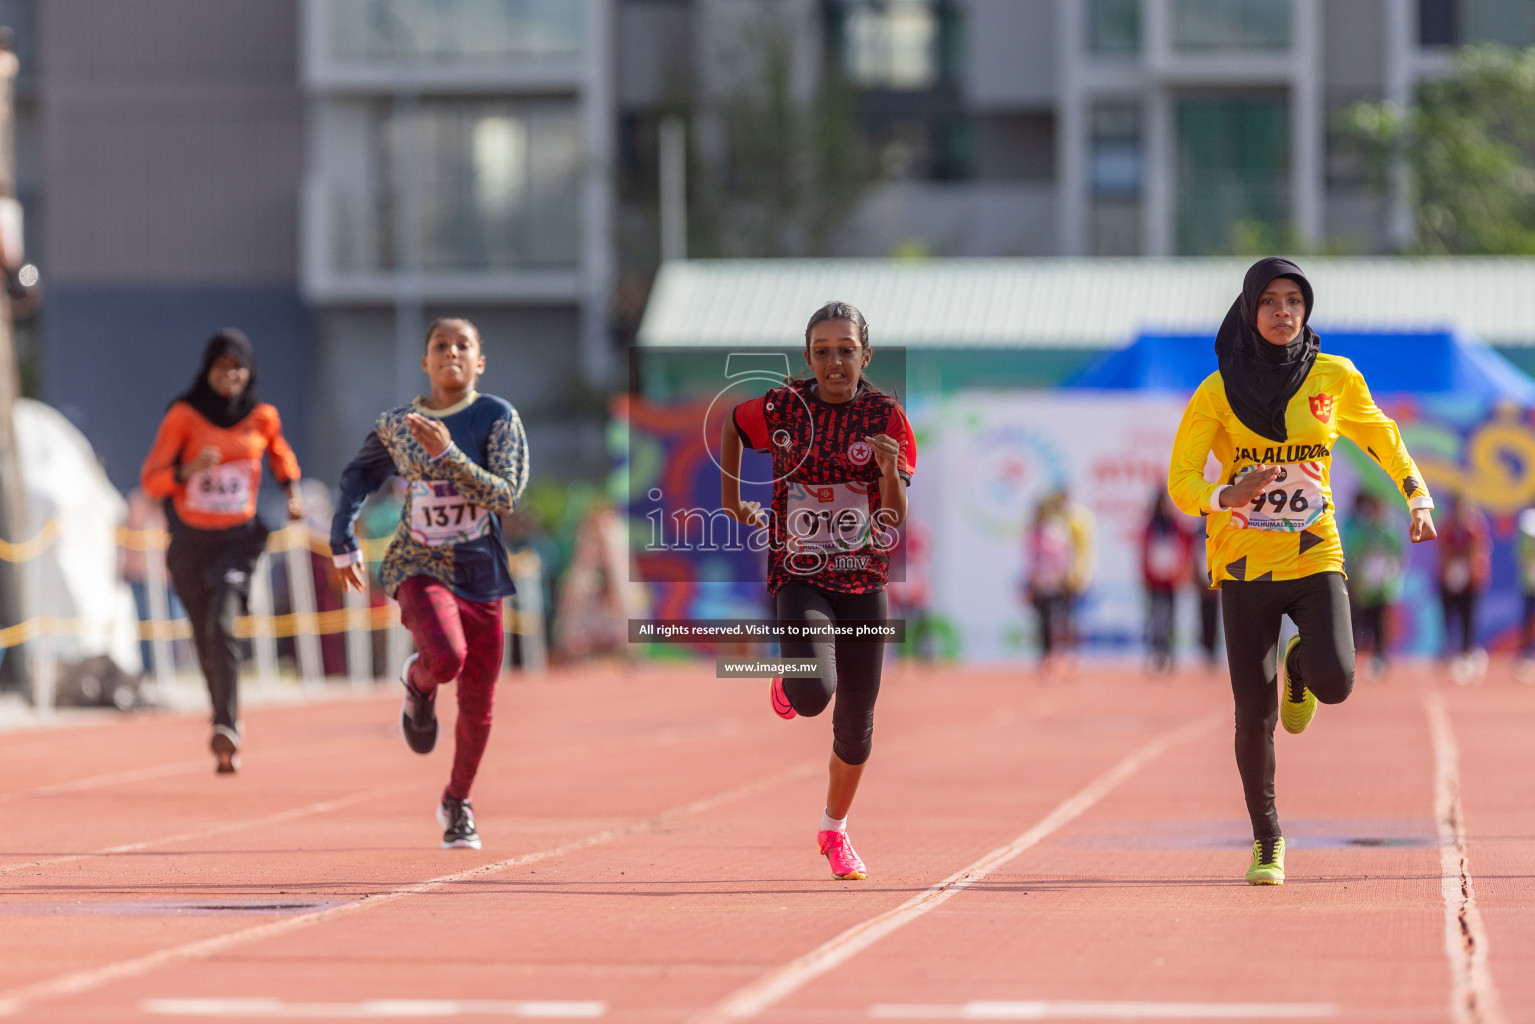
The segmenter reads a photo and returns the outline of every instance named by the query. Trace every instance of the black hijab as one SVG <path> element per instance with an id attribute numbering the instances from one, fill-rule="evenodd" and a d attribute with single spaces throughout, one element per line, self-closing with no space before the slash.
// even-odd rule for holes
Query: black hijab
<path id="1" fill-rule="evenodd" d="M 200 368 L 191 387 L 175 400 L 185 402 L 216 427 L 229 428 L 241 421 L 253 410 L 258 401 L 256 394 L 257 373 L 251 343 L 244 333 L 235 328 L 225 328 L 212 336 L 205 347 Z M 215 361 L 222 355 L 231 356 L 250 371 L 246 388 L 239 394 L 231 398 L 221 397 L 209 384 L 208 377 Z"/>
<path id="2" fill-rule="evenodd" d="M 1289 260 L 1271 257 L 1258 261 L 1246 273 L 1242 293 L 1231 306 L 1218 332 L 1215 348 L 1227 398 L 1238 419 L 1249 429 L 1278 443 L 1287 440 L 1285 416 L 1288 403 L 1299 392 L 1319 353 L 1320 339 L 1308 324 L 1314 305 L 1312 288 L 1299 267 Z M 1305 318 L 1300 335 L 1286 346 L 1270 344 L 1257 329 L 1256 316 L 1260 296 L 1270 282 L 1282 276 L 1296 282 L 1305 301 Z"/>

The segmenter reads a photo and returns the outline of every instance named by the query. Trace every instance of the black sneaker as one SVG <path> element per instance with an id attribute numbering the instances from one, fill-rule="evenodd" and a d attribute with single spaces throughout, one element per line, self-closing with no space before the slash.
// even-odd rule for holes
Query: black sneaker
<path id="1" fill-rule="evenodd" d="M 401 713 L 401 733 L 410 749 L 419 754 L 429 754 L 435 747 L 438 736 L 438 720 L 435 714 L 436 688 L 423 695 L 410 681 L 410 671 L 419 656 L 414 652 L 407 658 L 401 671 L 401 679 L 405 692 Z"/>
<path id="2" fill-rule="evenodd" d="M 470 800 L 456 800 L 445 793 L 436 813 L 437 823 L 445 829 L 441 845 L 443 849 L 466 848 L 478 850 L 482 846 L 475 824 Z"/>

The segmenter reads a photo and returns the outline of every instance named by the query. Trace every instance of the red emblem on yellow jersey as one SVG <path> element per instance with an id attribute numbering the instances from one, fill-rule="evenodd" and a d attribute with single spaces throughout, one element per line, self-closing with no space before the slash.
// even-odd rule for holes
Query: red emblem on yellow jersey
<path id="1" fill-rule="evenodd" d="M 1309 398 L 1309 405 L 1312 413 L 1321 423 L 1329 423 L 1335 403 L 1335 397 L 1324 393 L 1320 393 Z"/>

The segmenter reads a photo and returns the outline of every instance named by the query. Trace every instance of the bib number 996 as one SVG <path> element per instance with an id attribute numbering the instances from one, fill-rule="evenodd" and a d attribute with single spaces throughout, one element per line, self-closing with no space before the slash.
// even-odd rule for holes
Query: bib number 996
<path id="1" fill-rule="evenodd" d="M 1310 503 L 1304 488 L 1296 488 L 1290 492 L 1280 488 L 1257 496 L 1252 503 L 1252 511 L 1261 513 L 1271 509 L 1275 515 L 1287 511 L 1297 513 L 1304 512 L 1309 508 Z"/>
<path id="2" fill-rule="evenodd" d="M 1248 505 L 1232 510 L 1233 523 L 1240 528 L 1267 531 L 1294 532 L 1307 528 L 1323 518 L 1329 507 L 1323 482 L 1325 468 L 1317 461 L 1280 465 L 1270 488 L 1254 497 Z M 1238 480 L 1256 467 L 1250 467 L 1235 476 Z"/>

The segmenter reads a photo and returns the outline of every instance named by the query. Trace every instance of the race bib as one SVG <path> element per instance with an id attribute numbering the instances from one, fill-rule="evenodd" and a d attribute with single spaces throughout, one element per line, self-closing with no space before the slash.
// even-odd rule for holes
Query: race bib
<path id="1" fill-rule="evenodd" d="M 212 514 L 235 515 L 244 514 L 251 508 L 252 482 L 255 476 L 256 466 L 253 460 L 238 460 L 219 464 L 191 475 L 186 483 L 184 504 L 189 511 Z"/>
<path id="2" fill-rule="evenodd" d="M 466 500 L 449 481 L 412 481 L 411 486 L 411 509 L 410 532 L 415 542 L 430 546 L 444 546 L 467 542 L 485 535 L 490 529 L 491 512 Z"/>
<path id="3" fill-rule="evenodd" d="M 868 487 L 878 485 L 853 483 L 809 484 L 789 483 L 786 529 L 790 550 L 799 553 L 836 553 L 856 551 L 868 543 L 872 530 Z"/>
<path id="4" fill-rule="evenodd" d="M 1298 532 L 1321 520 L 1328 510 L 1322 484 L 1324 469 L 1321 463 L 1313 461 L 1280 465 L 1278 476 L 1249 505 L 1232 509 L 1232 521 L 1238 528 L 1280 532 Z M 1239 472 L 1236 479 L 1240 479 L 1255 468 L 1250 466 Z"/>
<path id="5" fill-rule="evenodd" d="M 1443 573 L 1443 582 L 1445 590 L 1454 594 L 1460 594 L 1469 589 L 1473 575 L 1472 567 L 1470 559 L 1462 556 L 1455 556 L 1445 561 Z"/>

